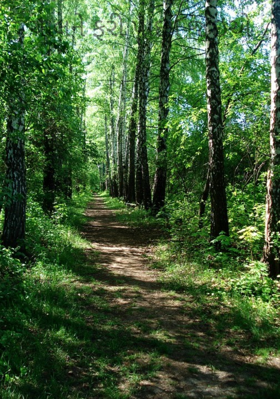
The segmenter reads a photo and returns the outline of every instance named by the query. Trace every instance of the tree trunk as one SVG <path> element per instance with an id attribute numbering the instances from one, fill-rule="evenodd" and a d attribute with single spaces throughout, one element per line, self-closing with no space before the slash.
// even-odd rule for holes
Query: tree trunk
<path id="1" fill-rule="evenodd" d="M 145 0 L 140 0 L 139 6 L 138 23 L 138 50 L 139 72 L 139 85 L 138 87 L 140 91 L 140 79 L 142 79 L 143 73 L 145 49 L 144 46 L 145 16 Z M 143 192 L 142 169 L 142 146 L 140 134 L 138 126 L 137 148 L 136 151 L 136 182 L 135 180 L 136 186 L 136 201 L 139 205 L 143 203 Z M 139 109 L 138 124 L 140 124 L 140 103 L 139 105 Z M 140 92 L 139 94 L 139 103 L 140 101 Z"/>
<path id="2" fill-rule="evenodd" d="M 23 241 L 25 237 L 26 213 L 26 179 L 25 156 L 25 108 L 24 83 L 22 77 L 14 76 L 13 87 L 10 87 L 11 98 L 9 99 L 7 125 L 6 154 L 6 180 L 8 197 L 5 206 L 5 215 L 2 240 L 5 246 L 15 248 L 19 245 L 24 246 Z M 22 57 L 24 49 L 24 25 L 22 25 L 19 31 L 19 42 L 21 54 L 14 57 Z M 20 64 L 21 60 L 17 58 L 17 62 Z"/>
<path id="3" fill-rule="evenodd" d="M 73 184 L 72 179 L 72 168 L 70 159 L 71 155 L 67 152 L 62 154 L 64 155 L 59 158 L 60 162 L 61 178 L 57 182 L 58 187 L 60 187 L 65 200 L 72 198 L 72 188 Z M 61 43 L 63 39 L 63 0 L 57 0 L 57 27 L 58 33 Z M 72 139 L 63 134 L 61 135 L 62 145 L 63 148 L 67 148 L 67 144 L 71 146 Z M 76 28 L 74 28 L 72 36 L 72 46 L 74 49 L 75 42 L 75 38 Z M 72 62 L 70 62 L 69 68 L 69 72 L 72 74 L 73 73 Z M 58 51 L 61 52 L 61 50 L 59 47 Z M 66 142 L 69 141 L 69 144 Z"/>
<path id="4" fill-rule="evenodd" d="M 272 0 L 271 42 L 271 108 L 270 131 L 270 167 L 268 172 L 267 185 L 266 210 L 265 231 L 265 240 L 263 260 L 268 263 L 271 277 L 275 278 L 280 272 L 279 258 L 280 254 L 279 236 L 280 232 L 279 219 L 280 221 L 280 177 L 279 173 L 280 163 L 280 0 Z"/>
<path id="5" fill-rule="evenodd" d="M 127 73 L 128 52 L 129 36 L 129 31 L 130 25 L 128 22 L 125 41 L 125 46 L 123 54 L 123 63 L 122 80 L 120 89 L 119 104 L 119 111 L 117 123 L 117 138 L 118 168 L 118 193 L 119 197 L 124 197 L 124 140 L 126 121 L 125 122 L 126 106 L 126 95 Z"/>
<path id="6" fill-rule="evenodd" d="M 105 142 L 106 160 L 106 173 L 105 171 L 106 179 L 106 184 L 105 182 L 106 189 L 109 193 L 111 190 L 110 171 L 110 160 L 109 149 L 108 130 L 107 115 L 105 115 Z"/>
<path id="7" fill-rule="evenodd" d="M 111 151 L 112 149 L 111 157 L 112 161 L 111 176 L 111 191 L 110 195 L 113 197 L 118 197 L 118 191 L 117 168 L 117 142 L 115 128 L 114 104 L 114 97 L 115 77 L 115 73 L 114 66 L 112 66 L 112 68 L 111 75 L 109 80 L 110 98 L 110 133 L 112 145 Z"/>
<path id="8" fill-rule="evenodd" d="M 168 128 L 167 126 L 169 110 L 168 105 L 170 85 L 170 54 L 172 42 L 172 10 L 173 0 L 166 0 L 164 3 L 164 18 L 162 34 L 162 44 L 161 57 L 160 76 L 159 99 L 159 123 L 158 132 L 157 155 L 157 166 L 155 175 L 154 186 L 153 209 L 154 213 L 157 213 L 164 205 L 166 188 L 167 166 L 167 146 Z"/>
<path id="9" fill-rule="evenodd" d="M 54 138 L 55 134 L 53 132 L 49 132 L 45 128 L 44 135 L 44 152 L 45 160 L 43 174 L 43 193 L 44 191 L 43 205 L 42 206 L 45 213 L 49 215 L 53 213 L 54 209 L 54 205 L 56 192 L 55 169 L 56 161 L 55 152 L 54 148 L 55 148 Z"/>
<path id="10" fill-rule="evenodd" d="M 139 23 L 141 27 L 142 37 L 140 37 L 139 59 L 140 63 L 139 78 L 139 119 L 138 130 L 137 153 L 136 176 L 136 201 L 141 204 L 142 202 L 146 210 L 151 207 L 151 193 L 148 162 L 147 145 L 147 133 L 146 128 L 147 112 L 147 108 L 149 89 L 150 56 L 151 52 L 151 41 L 152 25 L 154 9 L 154 0 L 150 0 L 148 14 L 148 20 L 147 29 L 145 33 L 145 0 L 141 0 L 140 4 Z"/>
<path id="11" fill-rule="evenodd" d="M 207 175 L 205 184 L 203 192 L 201 196 L 201 198 L 199 206 L 199 228 L 202 228 L 203 226 L 203 222 L 202 218 L 205 212 L 206 204 L 209 194 L 209 166 L 207 170 Z"/>
<path id="12" fill-rule="evenodd" d="M 125 135 L 124 140 L 124 152 L 123 171 L 124 181 L 123 196 L 125 201 L 127 202 L 128 188 L 128 171 L 129 153 L 129 148 L 128 137 L 129 136 Z"/>
<path id="13" fill-rule="evenodd" d="M 57 0 L 57 9 L 58 27 L 58 32 L 61 38 L 62 38 L 63 34 L 63 0 Z"/>
<path id="14" fill-rule="evenodd" d="M 43 149 L 44 155 L 43 180 L 43 200 L 42 207 L 45 213 L 51 216 L 54 210 L 54 205 L 56 194 L 57 183 L 56 180 L 57 160 L 56 149 L 57 145 L 56 140 L 56 129 L 54 120 L 48 115 L 49 107 L 53 101 L 50 95 L 47 101 L 46 101 L 48 105 L 46 110 L 43 114 L 43 119 L 45 124 L 44 131 L 43 143 L 44 147 Z M 52 24 L 55 19 L 54 10 L 52 10 L 48 16 L 48 20 L 43 19 L 41 28 L 42 34 L 45 39 L 45 45 L 47 49 L 47 54 L 49 57 L 54 50 L 51 45 L 48 37 L 46 31 L 47 26 L 50 30 Z"/>
<path id="15" fill-rule="evenodd" d="M 205 205 L 207 201 L 209 193 L 209 167 L 207 171 L 207 176 L 205 184 L 203 193 L 202 193 L 199 212 L 199 227 L 201 228 L 203 225 L 202 218 L 205 212 Z M 227 97 L 225 102 L 226 104 L 224 108 L 223 117 L 223 126 L 225 127 L 226 122 L 230 109 L 234 102 L 234 93 L 235 93 L 237 89 L 238 83 L 235 83 L 232 87 L 231 92 L 228 97 Z M 250 56 L 254 56 L 264 41 L 270 24 L 270 22 L 269 22 L 266 27 L 261 38 L 257 44 L 251 52 Z M 239 77 L 241 77 L 248 63 L 248 58 L 244 63 L 239 73 Z"/>
<path id="16" fill-rule="evenodd" d="M 214 239 L 223 231 L 227 236 L 229 232 L 225 184 L 224 171 L 223 136 L 223 130 L 220 83 L 219 64 L 218 38 L 217 21 L 217 0 L 207 0 L 205 9 L 206 23 L 206 68 L 207 90 L 208 129 L 209 139 L 209 187 L 211 202 L 211 238 Z"/>
<path id="17" fill-rule="evenodd" d="M 132 100 L 131 113 L 128 132 L 128 179 L 127 196 L 126 200 L 129 202 L 135 202 L 135 146 L 136 142 L 137 120 L 138 99 L 139 75 L 139 62 L 137 62 L 135 73 L 135 78 L 134 83 Z"/>

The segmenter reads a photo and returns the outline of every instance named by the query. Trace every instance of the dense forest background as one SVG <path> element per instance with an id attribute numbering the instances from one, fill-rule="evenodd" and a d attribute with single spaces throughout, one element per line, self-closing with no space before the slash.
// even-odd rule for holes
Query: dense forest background
<path id="1" fill-rule="evenodd" d="M 269 141 L 270 101 L 270 7 L 266 1 L 218 3 L 214 52 L 204 45 L 210 41 L 204 2 L 169 1 L 165 3 L 141 0 L 139 4 L 112 2 L 101 5 L 84 1 L 62 1 L 30 1 L 25 4 L 7 1 L 1 5 L 1 92 L 2 178 L 1 205 L 4 217 L 3 245 L 15 248 L 25 236 L 26 207 L 35 206 L 51 217 L 76 194 L 86 189 L 107 189 L 111 195 L 143 207 L 159 217 L 166 218 L 183 246 L 198 240 L 207 247 L 214 240 L 243 256 L 242 261 L 249 257 L 255 260 L 261 260 L 264 243 L 266 180 L 270 157 Z M 217 85 L 221 98 L 207 107 L 218 114 L 209 117 L 207 110 L 206 79 Z M 209 159 L 210 140 L 222 148 L 211 151 L 218 159 Z M 211 75 L 210 57 L 216 57 L 216 71 Z M 211 118 L 220 120 L 214 127 L 209 125 Z M 222 172 L 214 180 L 214 170 Z M 278 273 L 274 264 L 273 275 Z"/>
<path id="2" fill-rule="evenodd" d="M 191 260 L 226 279 L 225 288 L 270 304 L 274 307 L 279 298 L 279 241 L 278 178 L 277 121 L 271 122 L 274 116 L 280 114 L 277 99 L 271 104 L 271 91 L 278 98 L 279 92 L 271 86 L 271 68 L 277 74 L 280 55 L 271 58 L 271 51 L 279 45 L 279 2 L 267 0 L 198 1 L 168 0 L 105 1 L 83 0 L 2 0 L 0 6 L 0 205 L 1 209 L 0 284 L 1 299 L 21 298 L 22 282 L 31 269 L 40 270 L 51 263 L 58 267 L 74 253 L 71 228 L 78 223 L 76 212 L 84 207 L 93 192 L 104 191 L 127 204 L 129 213 L 135 213 L 166 230 L 167 242 L 163 247 L 181 267 Z M 6 374 L 9 366 L 5 358 L 0 365 Z"/>

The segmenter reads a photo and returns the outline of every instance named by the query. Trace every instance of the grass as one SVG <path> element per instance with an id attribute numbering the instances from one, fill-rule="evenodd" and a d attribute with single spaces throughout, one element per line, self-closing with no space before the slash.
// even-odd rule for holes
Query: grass
<path id="1" fill-rule="evenodd" d="M 163 228 L 166 223 L 164 219 L 160 218 L 156 218 L 152 216 L 150 212 L 140 207 L 136 206 L 135 208 L 127 207 L 125 203 L 121 200 L 116 198 L 111 198 L 106 191 L 100 196 L 102 196 L 106 205 L 109 209 L 114 210 L 118 221 L 122 223 L 125 223 L 131 226 L 142 228 Z"/>
<path id="2" fill-rule="evenodd" d="M 212 269 L 202 264 L 186 262 L 182 264 L 182 258 L 177 264 L 173 251 L 169 252 L 169 259 L 166 245 L 164 251 L 158 250 L 158 258 L 156 262 L 156 267 L 163 271 L 161 275 L 161 281 L 166 290 L 175 292 L 189 297 L 192 301 L 186 302 L 186 311 L 194 317 L 198 317 L 210 326 L 211 338 L 213 345 L 227 345 L 248 351 L 252 354 L 259 356 L 261 362 L 267 363 L 268 358 L 279 357 L 280 351 L 280 314 L 278 304 L 279 293 L 272 294 L 269 299 L 258 293 L 248 291 L 248 296 L 240 292 L 232 282 L 240 280 L 240 271 L 234 272 L 229 266 L 222 269 Z M 251 281 L 248 279 L 248 286 Z"/>

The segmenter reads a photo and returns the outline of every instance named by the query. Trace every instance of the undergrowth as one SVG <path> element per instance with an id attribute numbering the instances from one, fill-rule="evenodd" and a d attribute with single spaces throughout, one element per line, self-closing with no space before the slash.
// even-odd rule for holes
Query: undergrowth
<path id="1" fill-rule="evenodd" d="M 222 330 L 226 325 L 224 339 L 229 330 L 243 331 L 245 335 L 249 332 L 251 339 L 243 343 L 245 347 L 251 348 L 255 354 L 264 353 L 276 356 L 280 356 L 280 314 L 279 310 L 280 292 L 280 286 L 279 279 L 273 280 L 269 277 L 268 266 L 260 261 L 263 247 L 264 213 L 263 193 L 264 187 L 252 185 L 247 186 L 247 192 L 229 187 L 228 193 L 229 203 L 230 237 L 222 234 L 215 240 L 209 243 L 209 203 L 206 208 L 206 213 L 201 221 L 198 216 L 196 202 L 187 198 L 180 201 L 169 201 L 163 211 L 168 217 L 170 239 L 157 249 L 157 260 L 153 266 L 162 269 L 162 282 L 166 289 L 184 293 L 193 296 L 202 314 L 212 312 L 217 305 L 220 310 L 213 318 L 214 325 Z M 250 195 L 253 189 L 254 196 Z M 241 347 L 243 342 L 238 342 Z"/>
<path id="2" fill-rule="evenodd" d="M 70 317 L 75 318 L 75 304 L 72 299 L 71 289 L 64 289 L 63 286 L 75 277 L 77 264 L 84 261 L 83 249 L 87 244 L 80 236 L 78 229 L 85 221 L 82 211 L 89 199 L 89 194 L 81 194 L 67 206 L 57 203 L 55 213 L 51 219 L 44 214 L 39 204 L 32 200 L 28 202 L 27 217 L 26 250 L 28 257 L 23 258 L 22 254 L 0 246 L 0 386 L 0 398 L 53 397 L 51 391 L 59 391 L 58 382 L 51 381 L 55 368 L 63 367 L 60 363 L 59 349 L 55 325 L 60 325 L 60 320 Z M 75 337 L 68 334 L 68 326 L 64 325 L 65 331 L 61 331 L 61 339 L 67 339 L 75 341 Z M 60 393 L 57 397 L 62 397 Z"/>

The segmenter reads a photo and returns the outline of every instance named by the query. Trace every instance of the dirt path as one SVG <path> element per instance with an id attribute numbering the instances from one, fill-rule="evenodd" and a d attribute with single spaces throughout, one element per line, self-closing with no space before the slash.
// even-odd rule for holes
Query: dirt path
<path id="1" fill-rule="evenodd" d="M 159 272 L 148 267 L 148 259 L 151 254 L 151 246 L 158 233 L 153 231 L 146 231 L 121 225 L 117 222 L 112 211 L 106 209 L 101 198 L 96 197 L 87 210 L 89 221 L 83 234 L 92 244 L 93 248 L 89 248 L 87 252 L 89 262 L 97 264 L 96 278 L 99 283 L 98 287 L 93 287 L 93 294 L 106 301 L 107 321 L 112 317 L 112 323 L 109 347 L 108 356 L 112 358 L 111 366 L 118 392 L 123 393 L 129 392 L 128 398 L 158 399 L 217 398 L 274 398 L 268 382 L 270 373 L 276 373 L 275 368 L 253 364 L 247 354 L 241 352 L 237 349 L 215 342 L 207 321 L 207 311 L 203 317 L 193 314 L 194 298 L 185 294 L 179 294 L 162 289 L 162 285 L 158 282 Z M 264 387 L 267 392 L 266 396 L 258 396 Z M 98 394 L 92 398 L 99 398 Z M 115 330 L 115 336 L 111 334 Z"/>

